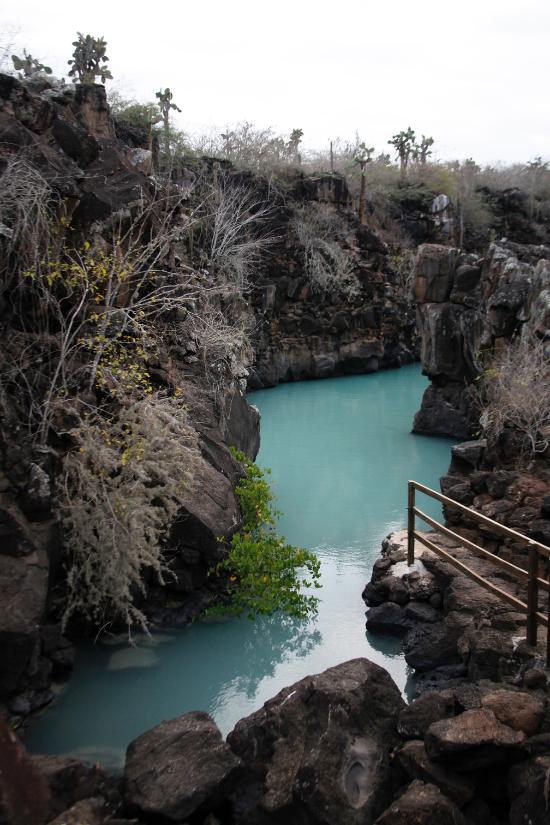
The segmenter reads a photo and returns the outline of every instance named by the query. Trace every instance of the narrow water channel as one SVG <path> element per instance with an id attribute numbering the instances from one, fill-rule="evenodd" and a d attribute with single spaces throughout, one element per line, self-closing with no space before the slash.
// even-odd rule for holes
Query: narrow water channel
<path id="1" fill-rule="evenodd" d="M 120 768 L 128 741 L 159 722 L 197 708 L 211 713 L 224 734 L 284 686 L 350 658 L 365 656 L 387 667 L 400 688 L 405 691 L 408 673 L 397 641 L 366 635 L 362 592 L 383 539 L 390 531 L 404 527 L 407 478 L 414 478 L 438 489 L 438 478 L 449 464 L 449 441 L 410 434 L 411 423 L 427 383 L 418 366 L 364 376 L 283 385 L 251 394 L 250 399 L 262 413 L 260 465 L 271 468 L 278 509 L 283 512 L 279 529 L 290 541 L 316 551 L 322 562 L 322 587 L 318 618 L 304 623 L 278 616 L 252 621 L 246 619 L 196 625 L 173 633 L 160 634 L 134 648 L 100 644 L 80 649 L 74 676 L 54 707 L 33 723 L 26 740 L 29 750 L 72 755 Z"/>

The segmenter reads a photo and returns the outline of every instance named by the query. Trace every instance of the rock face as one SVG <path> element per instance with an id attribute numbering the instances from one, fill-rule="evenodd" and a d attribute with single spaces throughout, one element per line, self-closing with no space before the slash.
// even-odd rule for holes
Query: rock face
<path id="1" fill-rule="evenodd" d="M 136 739 L 128 746 L 124 775 L 124 798 L 128 807 L 139 814 L 163 817 L 171 821 L 180 822 L 200 810 L 206 813 L 220 803 L 235 784 L 240 768 L 240 761 L 224 742 L 216 725 L 208 714 L 201 712 L 190 712 L 172 721 L 164 722 Z"/>
<path id="2" fill-rule="evenodd" d="M 525 324 L 538 331 L 548 328 L 548 304 L 550 281 L 549 247 L 531 245 L 525 246 L 505 241 L 491 244 L 487 258 L 481 259 L 448 247 L 428 244 L 419 247 L 413 271 L 413 288 L 417 309 L 417 325 L 421 340 L 421 358 L 423 370 L 432 382 L 424 396 L 421 408 L 415 417 L 414 432 L 448 436 L 461 439 L 468 438 L 476 428 L 476 418 L 471 392 L 471 385 L 482 369 L 479 359 L 480 351 L 504 344 Z"/>
<path id="3" fill-rule="evenodd" d="M 241 759 L 247 772 L 248 794 L 234 794 L 235 822 L 245 824 L 280 821 L 282 817 L 294 823 L 340 823 L 344 825 L 369 825 L 387 804 L 391 786 L 390 752 L 396 741 L 396 721 L 403 704 L 399 691 L 387 673 L 375 664 L 364 659 L 357 659 L 332 668 L 317 676 L 309 677 L 282 691 L 260 710 L 239 722 L 227 739 L 231 747 Z"/>
<path id="4" fill-rule="evenodd" d="M 0 400 L 0 628 L 0 702 L 5 702 L 12 717 L 21 718 L 51 701 L 50 681 L 68 677 L 72 664 L 72 647 L 51 622 L 41 630 L 50 606 L 47 595 L 57 587 L 62 571 L 62 548 L 52 505 L 64 447 L 33 444 L 21 422 L 16 398 L 6 391 Z M 98 236 L 111 220 L 125 227 L 143 204 L 151 204 L 155 190 L 151 154 L 144 144 L 148 137 L 134 130 L 115 129 L 102 85 L 64 85 L 45 77 L 22 81 L 0 73 L 0 173 L 13 160 L 23 159 L 39 171 L 51 189 L 57 206 L 78 243 Z M 166 561 L 174 573 L 164 588 L 148 582 L 146 613 L 158 624 L 184 624 L 193 618 L 212 597 L 206 572 L 224 551 L 219 539 L 231 535 L 241 519 L 234 489 L 239 470 L 227 447 L 232 445 L 254 458 L 259 446 L 259 414 L 245 400 L 245 375 L 225 374 L 215 400 L 208 395 L 203 363 L 178 340 L 172 347 L 167 335 L 157 355 L 151 356 L 148 367 L 157 387 L 193 386 L 193 396 L 205 393 L 207 399 L 192 406 L 191 423 L 199 434 L 201 454 L 195 487 L 189 487 L 166 553 Z M 0 301 L 0 315 L 7 340 L 11 338 L 11 305 L 3 297 Z M 0 372 L 10 371 L 13 355 L 1 347 Z"/>

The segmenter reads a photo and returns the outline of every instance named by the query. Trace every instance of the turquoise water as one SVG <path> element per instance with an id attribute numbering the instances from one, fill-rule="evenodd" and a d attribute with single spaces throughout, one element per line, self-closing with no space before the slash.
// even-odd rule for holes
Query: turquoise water
<path id="1" fill-rule="evenodd" d="M 318 619 L 304 623 L 277 616 L 252 622 L 246 619 L 200 624 L 173 633 L 157 635 L 135 647 L 99 644 L 81 649 L 75 674 L 53 708 L 35 722 L 29 732 L 26 745 L 33 751 L 75 755 L 116 767 L 122 763 L 126 746 L 137 735 L 161 721 L 193 709 L 209 711 L 226 734 L 239 718 L 253 711 L 285 685 L 351 658 L 364 655 L 385 666 L 403 691 L 408 677 L 399 641 L 366 635 L 362 592 L 384 536 L 405 525 L 406 479 L 413 478 L 438 489 L 438 477 L 446 471 L 449 461 L 449 441 L 410 434 L 411 422 L 427 383 L 416 365 L 398 370 L 362 376 L 285 385 L 251 394 L 250 399 L 262 412 L 262 444 L 258 462 L 271 469 L 282 533 L 292 542 L 313 549 L 322 560 L 322 587 Z"/>

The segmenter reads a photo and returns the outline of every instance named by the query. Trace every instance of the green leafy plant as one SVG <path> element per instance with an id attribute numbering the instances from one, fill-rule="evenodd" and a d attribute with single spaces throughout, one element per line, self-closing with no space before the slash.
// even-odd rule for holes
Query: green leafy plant
<path id="1" fill-rule="evenodd" d="M 273 507 L 274 497 L 266 477 L 266 473 L 240 451 L 232 450 L 234 457 L 242 464 L 243 474 L 236 488 L 243 519 L 243 527 L 232 537 L 228 557 L 213 570 L 218 575 L 229 573 L 229 599 L 231 612 L 251 618 L 258 614 L 269 615 L 279 610 L 296 618 L 306 618 L 317 613 L 318 600 L 315 596 L 304 593 L 303 588 L 320 588 L 320 563 L 317 557 L 309 551 L 286 543 L 284 537 L 278 536 L 275 527 L 278 514 Z"/>
<path id="2" fill-rule="evenodd" d="M 94 84 L 97 76 L 104 85 L 107 78 L 112 80 L 112 75 L 109 69 L 104 65 L 109 59 L 106 55 L 107 43 L 103 37 L 97 38 L 78 32 L 78 40 L 73 42 L 74 50 L 72 59 L 67 62 L 73 66 L 68 73 L 70 77 L 76 77 L 81 84 Z"/>

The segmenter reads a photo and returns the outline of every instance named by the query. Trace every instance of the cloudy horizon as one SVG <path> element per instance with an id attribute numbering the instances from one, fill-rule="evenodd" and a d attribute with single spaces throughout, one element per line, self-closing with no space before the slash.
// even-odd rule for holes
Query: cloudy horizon
<path id="1" fill-rule="evenodd" d="M 376 0 L 344 0 L 339 4 L 281 1 L 272 7 L 251 0 L 213 1 L 208 4 L 157 2 L 154 6 L 122 0 L 108 8 L 78 8 L 64 0 L 52 6 L 33 0 L 20 0 L 16 9 L 0 10 L 3 45 L 15 29 L 15 51 L 25 48 L 53 68 L 56 75 L 66 75 L 76 31 L 105 36 L 114 80 L 107 83 L 125 96 L 144 102 L 153 99 L 156 89 L 170 85 L 182 113 L 176 116 L 176 126 L 191 133 L 216 132 L 245 120 L 287 135 L 293 128 L 303 128 L 305 149 L 325 149 L 331 139 L 353 140 L 356 133 L 379 153 L 389 151 L 388 138 L 408 126 L 435 139 L 434 156 L 439 159 L 472 158 L 483 164 L 525 162 L 539 155 L 549 161 L 550 103 L 546 88 L 550 58 L 550 5 L 542 0 L 524 0 L 520 9 L 515 0 L 464 0 L 458 11 L 434 0 L 418 5 L 400 0 L 385 5 Z"/>

